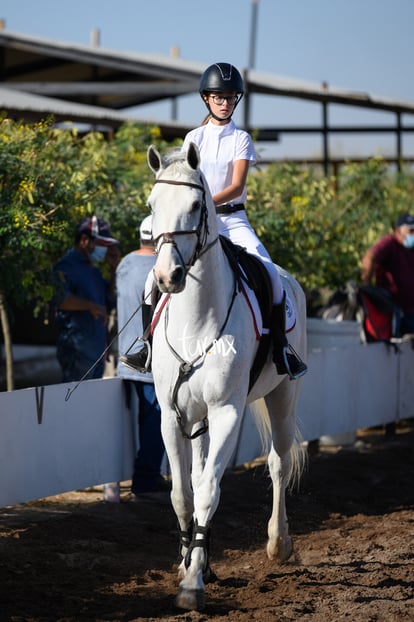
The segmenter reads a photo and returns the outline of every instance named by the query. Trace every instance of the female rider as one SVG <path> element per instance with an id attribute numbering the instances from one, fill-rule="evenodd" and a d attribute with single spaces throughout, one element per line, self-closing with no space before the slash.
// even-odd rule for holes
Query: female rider
<path id="1" fill-rule="evenodd" d="M 230 63 L 217 63 L 208 67 L 201 77 L 199 92 L 208 110 L 208 115 L 201 126 L 189 132 L 184 139 L 183 150 L 186 150 L 191 141 L 199 147 L 201 162 L 200 167 L 207 180 L 216 208 L 220 233 L 262 260 L 270 276 L 273 290 L 272 328 L 273 348 L 273 359 L 279 374 L 287 374 L 292 378 L 298 378 L 308 371 L 306 365 L 290 347 L 285 334 L 285 295 L 278 270 L 248 221 L 244 205 L 246 198 L 246 180 L 250 164 L 255 163 L 256 159 L 253 142 L 249 134 L 237 127 L 231 117 L 244 92 L 243 81 L 239 71 Z M 148 352 L 145 347 L 136 354 L 120 356 L 120 360 L 129 367 L 141 369 L 149 364 Z M 142 309 L 146 320 L 150 316 L 150 309 Z"/>

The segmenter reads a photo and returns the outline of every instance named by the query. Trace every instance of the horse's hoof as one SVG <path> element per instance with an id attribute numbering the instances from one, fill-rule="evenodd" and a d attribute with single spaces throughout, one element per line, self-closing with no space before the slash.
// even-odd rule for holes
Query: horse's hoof
<path id="1" fill-rule="evenodd" d="M 217 578 L 214 572 L 212 571 L 210 566 L 209 567 L 209 564 L 203 573 L 203 580 L 204 584 L 214 582 L 216 579 Z"/>
<path id="2" fill-rule="evenodd" d="M 205 607 L 205 592 L 202 590 L 198 590 L 196 589 L 192 590 L 180 588 L 175 599 L 175 604 L 178 608 L 188 610 L 193 610 L 202 611 Z"/>
<path id="3" fill-rule="evenodd" d="M 293 551 L 293 542 L 290 536 L 283 537 L 277 538 L 276 542 L 269 540 L 267 544 L 267 554 L 268 558 L 272 561 L 277 561 L 280 563 L 287 561 L 291 555 Z"/>

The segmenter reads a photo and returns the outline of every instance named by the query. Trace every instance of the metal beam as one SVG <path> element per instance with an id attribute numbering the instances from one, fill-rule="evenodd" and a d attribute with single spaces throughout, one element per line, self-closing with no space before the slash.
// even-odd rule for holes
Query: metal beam
<path id="1" fill-rule="evenodd" d="M 11 89 L 47 96 L 75 96 L 108 95 L 116 96 L 121 95 L 141 95 L 143 94 L 147 97 L 170 97 L 176 95 L 182 95 L 192 93 L 197 89 L 198 83 L 194 82 L 178 82 L 174 83 L 147 81 L 132 81 L 81 81 L 59 82 L 40 81 L 32 82 L 8 82 L 7 87 Z"/>
<path id="2" fill-rule="evenodd" d="M 394 126 L 386 126 L 379 125 L 371 126 L 367 125 L 349 126 L 331 126 L 327 125 L 327 132 L 332 133 L 396 133 L 398 127 Z M 322 130 L 322 126 L 275 126 L 277 127 L 265 128 L 253 128 L 249 131 L 253 132 L 258 130 L 265 132 L 279 134 L 293 134 L 297 133 L 302 134 L 312 133 L 317 134 L 321 134 Z M 414 126 L 401 125 L 401 132 L 414 132 Z"/>

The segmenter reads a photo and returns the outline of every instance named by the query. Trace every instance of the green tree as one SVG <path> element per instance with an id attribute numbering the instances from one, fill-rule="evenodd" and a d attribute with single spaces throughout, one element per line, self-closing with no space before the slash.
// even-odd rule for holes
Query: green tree
<path id="1" fill-rule="evenodd" d="M 95 213 L 109 221 L 114 232 L 125 245 L 124 252 L 136 247 L 140 220 L 147 214 L 146 199 L 152 176 L 146 164 L 146 149 L 150 141 L 163 148 L 157 128 L 126 124 L 116 135 L 114 141 L 107 141 L 101 133 L 92 132 L 80 137 L 75 129 L 57 129 L 52 127 L 52 120 L 34 124 L 23 124 L 2 117 L 0 124 L 0 239 L 2 269 L 0 273 L 0 316 L 6 352 L 7 370 L 7 388 L 13 388 L 9 323 L 10 301 L 19 306 L 31 304 L 35 315 L 52 298 L 53 292 L 51 273 L 54 263 L 73 242 L 73 235 L 76 225 L 85 215 Z"/>
<path id="2" fill-rule="evenodd" d="M 399 213 L 414 210 L 414 176 L 407 170 L 393 175 L 383 160 L 376 158 L 361 164 L 349 164 L 343 167 L 337 178 L 325 178 L 314 168 L 288 164 L 273 164 L 262 170 L 257 170 L 248 177 L 248 208 L 249 218 L 276 263 L 290 271 L 301 283 L 308 293 L 316 290 L 331 292 L 351 280 L 358 281 L 361 259 L 368 247 L 383 235 L 391 231 Z"/>
<path id="3" fill-rule="evenodd" d="M 55 262 L 73 242 L 74 228 L 84 216 L 95 213 L 109 222 L 113 233 L 120 241 L 123 255 L 137 247 L 139 223 L 148 213 L 147 200 L 154 178 L 146 163 L 146 150 L 152 142 L 162 153 L 167 147 L 156 127 L 132 123 L 124 124 L 109 141 L 99 131 L 79 135 L 75 127 L 56 129 L 50 120 L 26 125 L 0 116 L 0 237 L 1 259 L 0 282 L 0 318 L 6 351 L 8 388 L 12 388 L 11 343 L 8 322 L 11 305 L 32 306 L 34 315 L 53 297 L 51 272 Z M 275 261 L 293 274 L 308 292 L 324 290 L 331 291 L 344 285 L 349 279 L 358 281 L 360 260 L 368 247 L 381 236 L 391 230 L 399 212 L 414 212 L 414 177 L 409 168 L 394 174 L 382 159 L 373 159 L 361 164 L 347 164 L 336 177 L 325 178 L 316 168 L 287 164 L 274 164 L 253 170 L 248 178 L 248 213 L 250 221 Z"/>

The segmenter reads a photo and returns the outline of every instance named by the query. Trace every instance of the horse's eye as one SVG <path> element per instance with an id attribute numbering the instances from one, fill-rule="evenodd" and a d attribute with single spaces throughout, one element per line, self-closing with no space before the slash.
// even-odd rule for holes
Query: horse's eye
<path id="1" fill-rule="evenodd" d="M 191 212 L 193 212 L 197 211 L 200 207 L 200 202 L 198 201 L 194 201 L 191 207 Z"/>

